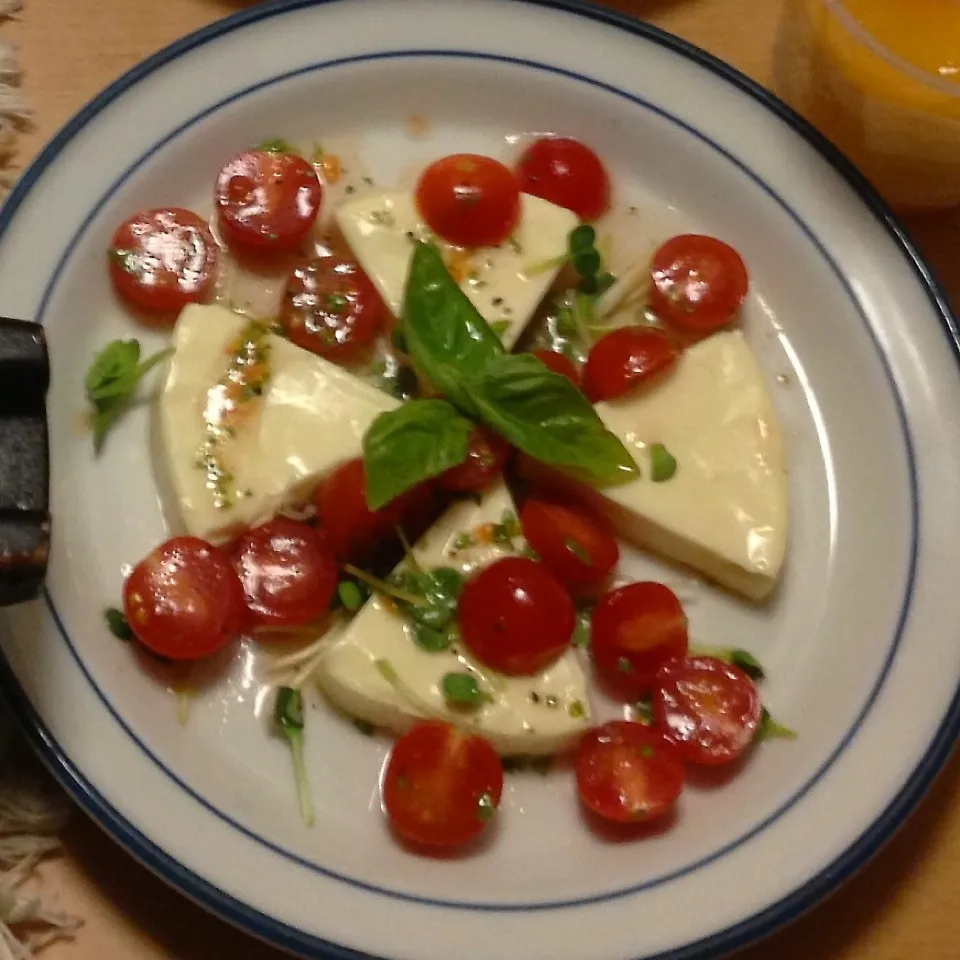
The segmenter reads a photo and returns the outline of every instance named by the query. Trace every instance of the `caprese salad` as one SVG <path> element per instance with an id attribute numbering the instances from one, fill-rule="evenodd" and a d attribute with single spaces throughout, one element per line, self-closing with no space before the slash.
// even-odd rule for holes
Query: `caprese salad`
<path id="1" fill-rule="evenodd" d="M 249 635 L 265 648 L 284 640 L 273 717 L 293 749 L 304 819 L 313 818 L 303 769 L 304 691 L 316 687 L 344 714 L 396 737 L 382 783 L 383 808 L 397 835 L 413 846 L 457 846 L 473 841 L 498 810 L 506 760 L 574 753 L 578 797 L 592 814 L 613 822 L 647 821 L 670 810 L 683 790 L 686 766 L 734 763 L 766 735 L 788 735 L 761 707 L 759 663 L 744 651 L 692 650 L 683 603 L 666 582 L 624 582 L 619 569 L 621 538 L 753 601 L 765 600 L 777 584 L 784 558 L 788 515 L 785 455 L 780 427 L 759 364 L 736 324 L 750 281 L 739 253 L 716 237 L 677 235 L 614 276 L 601 230 L 614 193 L 603 161 L 582 142 L 553 136 L 530 143 L 512 166 L 478 154 L 446 156 L 424 169 L 413 190 L 383 190 L 330 152 L 272 141 L 228 159 L 215 179 L 212 217 L 175 207 L 138 212 L 119 225 L 106 256 L 110 281 L 135 320 L 172 328 L 170 348 L 144 359 L 137 340 L 114 341 L 95 357 L 85 382 L 98 451 L 150 368 L 163 364 L 163 383 L 155 400 L 158 484 L 167 494 L 172 537 L 139 562 L 126 579 L 121 606 L 107 610 L 109 629 L 162 659 L 202 661 Z M 236 276 L 265 278 L 275 297 L 255 312 L 231 284 Z M 624 720 L 596 721 L 591 691 L 600 689 L 625 705 Z"/>

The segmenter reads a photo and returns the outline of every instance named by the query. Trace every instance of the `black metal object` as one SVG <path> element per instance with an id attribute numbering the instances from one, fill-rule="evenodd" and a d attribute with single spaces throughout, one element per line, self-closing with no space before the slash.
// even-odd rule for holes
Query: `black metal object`
<path id="1" fill-rule="evenodd" d="M 35 599 L 43 583 L 47 567 L 50 542 L 48 434 L 45 403 L 50 373 L 48 352 L 42 327 L 37 324 L 0 317 L 0 607 Z"/>

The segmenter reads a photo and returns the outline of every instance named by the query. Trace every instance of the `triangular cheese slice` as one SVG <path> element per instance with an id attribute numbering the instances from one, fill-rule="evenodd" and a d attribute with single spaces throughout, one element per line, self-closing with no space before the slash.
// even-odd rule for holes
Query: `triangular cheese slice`
<path id="1" fill-rule="evenodd" d="M 503 755 L 550 755 L 573 745 L 591 722 L 585 673 L 579 653 L 573 648 L 541 674 L 531 677 L 504 677 L 478 664 L 459 643 L 440 653 L 426 650 L 416 644 L 409 620 L 389 604 L 376 597 L 367 603 L 325 652 L 317 673 L 317 683 L 330 700 L 340 709 L 375 726 L 401 732 L 426 716 L 456 721 L 484 736 Z M 477 503 L 469 499 L 456 503 L 427 533 L 413 550 L 425 570 L 448 565 L 468 574 L 524 549 L 522 536 L 507 542 L 483 542 L 458 549 L 458 538 L 465 534 L 477 539 L 476 532 L 512 516 L 515 524 L 515 508 L 505 485 L 501 480 Z M 471 713 L 448 706 L 443 695 L 440 681 L 447 672 L 472 672 L 492 699 Z M 377 664 L 387 663 L 399 682 L 390 682 Z"/>
<path id="2" fill-rule="evenodd" d="M 182 311 L 173 334 L 174 353 L 157 407 L 162 489 L 183 531 L 215 543 L 226 540 L 242 528 L 270 519 L 280 508 L 308 493 L 312 486 L 344 461 L 361 455 L 363 435 L 377 415 L 396 408 L 399 402 L 349 372 L 271 333 L 252 336 L 250 321 L 223 307 L 190 305 Z M 263 367 L 251 376 L 239 373 L 238 356 L 258 361 Z"/>

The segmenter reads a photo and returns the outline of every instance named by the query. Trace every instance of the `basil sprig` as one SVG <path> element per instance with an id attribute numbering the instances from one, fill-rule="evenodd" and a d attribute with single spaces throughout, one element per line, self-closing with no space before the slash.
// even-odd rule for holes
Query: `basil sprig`
<path id="1" fill-rule="evenodd" d="M 438 248 L 417 241 L 409 271 L 403 313 L 403 331 L 407 350 L 416 368 L 447 400 L 416 400 L 377 418 L 365 437 L 364 450 L 368 504 L 377 510 L 406 490 L 462 462 L 468 454 L 471 418 L 485 423 L 525 453 L 599 486 L 627 482 L 637 476 L 638 468 L 621 441 L 606 428 L 585 396 L 565 377 L 551 371 L 533 355 L 508 355 L 503 344 L 448 272 Z"/>
<path id="2" fill-rule="evenodd" d="M 368 503 L 372 509 L 379 509 L 407 490 L 463 462 L 467 456 L 473 424 L 446 401 L 435 399 L 411 401 L 395 410 L 378 417 L 366 433 L 363 443 Z"/>

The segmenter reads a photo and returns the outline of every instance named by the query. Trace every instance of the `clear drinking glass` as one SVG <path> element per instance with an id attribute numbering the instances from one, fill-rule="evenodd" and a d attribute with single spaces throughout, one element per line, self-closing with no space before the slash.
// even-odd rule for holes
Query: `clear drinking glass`
<path id="1" fill-rule="evenodd" d="M 775 82 L 779 94 L 831 139 L 864 172 L 890 204 L 902 212 L 920 212 L 960 205 L 960 0 L 787 0 L 776 49 Z"/>

